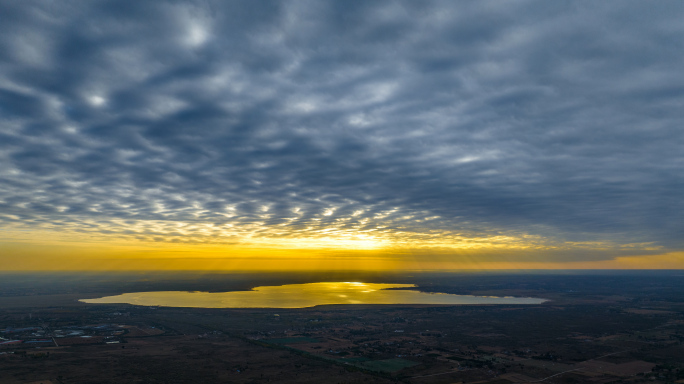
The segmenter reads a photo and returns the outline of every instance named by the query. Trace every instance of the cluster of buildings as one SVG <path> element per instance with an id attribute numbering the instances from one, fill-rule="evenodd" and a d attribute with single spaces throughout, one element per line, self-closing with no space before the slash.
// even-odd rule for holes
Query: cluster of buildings
<path id="1" fill-rule="evenodd" d="M 99 325 L 75 326 L 69 326 L 58 329 L 51 329 L 48 327 L 38 326 L 24 327 L 18 328 L 8 327 L 4 329 L 0 329 L 0 348 L 22 346 L 55 346 L 75 344 L 96 343 L 104 342 L 109 343 L 120 342 L 119 336 L 124 334 L 125 330 L 122 326 L 115 324 L 101 324 Z"/>

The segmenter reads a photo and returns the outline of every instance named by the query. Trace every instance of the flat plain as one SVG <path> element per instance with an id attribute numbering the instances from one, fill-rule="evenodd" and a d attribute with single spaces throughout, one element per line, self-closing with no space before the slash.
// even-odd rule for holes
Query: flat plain
<path id="1" fill-rule="evenodd" d="M 360 274 L 317 276 L 286 274 L 256 275 L 233 274 L 193 276 L 187 275 L 93 275 L 88 277 L 29 275 L 4 275 L 0 287 L 0 382 L 5 383 L 258 383 L 393 383 L 533 383 L 674 383 L 684 379 L 684 283 L 680 272 L 604 273 L 591 274 L 490 274 L 419 273 L 386 275 Z M 129 292 L 165 290 L 214 291 L 243 290 L 259 285 L 343 279 L 350 281 L 416 283 L 421 291 L 481 295 L 541 297 L 551 300 L 539 305 L 333 305 L 296 309 L 212 309 L 83 304 L 77 299 Z"/>

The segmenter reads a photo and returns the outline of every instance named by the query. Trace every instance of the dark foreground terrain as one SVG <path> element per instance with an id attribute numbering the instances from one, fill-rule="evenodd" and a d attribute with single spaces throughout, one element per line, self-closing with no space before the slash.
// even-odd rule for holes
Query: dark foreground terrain
<path id="1" fill-rule="evenodd" d="M 411 274 L 247 275 L 9 275 L 0 276 L 0 383 L 392 383 L 672 383 L 684 381 L 684 272 L 643 272 L 630 274 L 605 272 L 591 275 L 565 274 Z M 483 295 L 533 296 L 551 299 L 542 305 L 446 306 L 324 306 L 301 309 L 206 309 L 147 307 L 124 305 L 85 305 L 76 299 L 139 291 L 176 290 L 224 291 L 250 288 L 255 286 L 318 281 L 356 281 L 418 284 L 423 291 Z"/>

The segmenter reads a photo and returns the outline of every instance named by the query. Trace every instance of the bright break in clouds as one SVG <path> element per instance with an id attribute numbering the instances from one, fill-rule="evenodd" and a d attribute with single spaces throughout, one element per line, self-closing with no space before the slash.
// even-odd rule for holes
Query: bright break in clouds
<path id="1" fill-rule="evenodd" d="M 684 75 L 684 3 L 677 1 L 645 2 L 445 1 L 167 1 L 7 1 L 0 3 L 0 242 L 36 241 L 32 233 L 44 234 L 53 241 L 128 242 L 236 247 L 342 249 L 410 249 L 415 258 L 439 254 L 446 260 L 458 249 L 520 250 L 519 257 L 540 251 L 550 259 L 575 260 L 605 259 L 620 255 L 675 252 L 684 248 Z"/>

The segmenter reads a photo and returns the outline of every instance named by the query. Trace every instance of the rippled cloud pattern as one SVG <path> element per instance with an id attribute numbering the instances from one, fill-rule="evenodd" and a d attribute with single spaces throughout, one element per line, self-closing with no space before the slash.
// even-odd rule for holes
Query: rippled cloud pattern
<path id="1" fill-rule="evenodd" d="M 684 248 L 684 75 L 684 2 L 605 2 L 298 1 L 218 2 L 22 1 L 0 3 L 0 228 L 5 231 L 41 230 L 138 241 L 279 246 L 311 246 L 465 248 L 482 246 L 527 249 L 604 249 L 675 250 Z"/>

